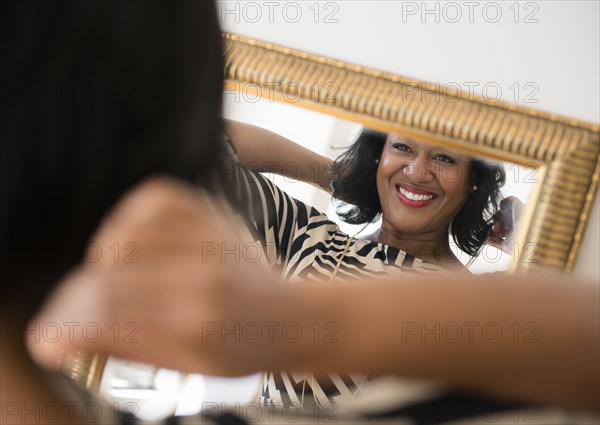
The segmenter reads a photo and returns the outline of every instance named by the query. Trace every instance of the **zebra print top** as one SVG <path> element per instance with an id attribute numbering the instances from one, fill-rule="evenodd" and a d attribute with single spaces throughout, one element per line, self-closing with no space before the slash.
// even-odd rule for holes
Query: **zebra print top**
<path id="1" fill-rule="evenodd" d="M 335 281 L 353 281 L 382 276 L 389 276 L 405 273 L 439 273 L 443 268 L 422 261 L 396 248 L 367 240 L 354 239 L 339 229 L 338 225 L 318 210 L 290 196 L 262 175 L 241 167 L 233 146 L 228 142 L 232 163 L 228 173 L 236 177 L 230 201 L 238 206 L 255 243 L 260 243 L 268 264 L 271 268 L 279 271 L 283 280 L 291 282 L 310 280 L 329 281 L 340 261 Z M 359 388 L 373 387 L 376 380 L 369 380 L 365 374 L 330 374 L 317 380 L 311 374 L 295 373 L 280 371 L 268 371 L 264 376 L 261 401 L 266 404 L 315 408 L 325 408 L 347 404 L 358 392 Z M 346 253 L 342 255 L 348 241 L 349 245 Z M 421 395 L 423 387 L 419 385 Z"/>

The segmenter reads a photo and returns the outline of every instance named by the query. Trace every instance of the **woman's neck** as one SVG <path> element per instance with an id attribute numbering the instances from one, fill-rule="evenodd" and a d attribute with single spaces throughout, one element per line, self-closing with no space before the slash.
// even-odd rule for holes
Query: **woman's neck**
<path id="1" fill-rule="evenodd" d="M 391 246 L 399 249 L 425 262 L 435 264 L 446 269 L 454 271 L 464 271 L 465 267 L 458 259 L 450 247 L 449 242 L 449 236 L 447 231 L 440 233 L 404 234 L 394 230 L 387 230 L 384 224 L 379 229 L 363 238 L 365 239 Z"/>

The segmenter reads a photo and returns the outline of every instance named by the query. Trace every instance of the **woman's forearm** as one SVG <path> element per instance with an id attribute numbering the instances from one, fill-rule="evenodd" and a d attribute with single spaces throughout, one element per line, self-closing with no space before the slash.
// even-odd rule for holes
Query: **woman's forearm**
<path id="1" fill-rule="evenodd" d="M 335 330 L 330 341 L 306 339 L 304 349 L 295 348 L 289 358 L 295 360 L 286 368 L 328 371 L 368 370 L 373 374 L 396 374 L 400 376 L 435 379 L 460 388 L 510 400 L 535 402 L 598 410 L 600 397 L 600 326 L 598 318 L 600 290 L 597 286 L 540 277 L 499 275 L 482 277 L 431 277 L 426 281 L 413 279 L 358 287 L 347 286 L 295 288 L 298 298 L 310 315 L 313 330 L 318 322 L 324 337 Z"/>
<path id="2" fill-rule="evenodd" d="M 329 167 L 331 160 L 299 145 L 280 135 L 262 128 L 240 122 L 225 119 L 225 129 L 237 151 L 242 166 L 261 172 L 274 173 L 309 183 L 315 185 L 324 190 L 331 192 L 330 183 Z"/>
<path id="3" fill-rule="evenodd" d="M 284 285 L 252 261 L 224 262 L 222 255 L 207 255 L 206 246 L 232 247 L 237 241 L 227 214 L 215 213 L 214 205 L 194 189 L 163 177 L 144 182 L 128 194 L 104 220 L 93 240 L 101 246 L 115 240 L 132 240 L 141 246 L 138 265 L 110 261 L 84 262 L 63 280 L 33 323 L 39 324 L 95 323 L 108 330 L 116 323 L 136 323 L 136 345 L 113 339 L 110 332 L 103 332 L 100 340 L 90 340 L 77 331 L 74 336 L 65 325 L 58 340 L 28 340 L 31 351 L 42 364 L 55 365 L 57 357 L 80 351 L 97 351 L 183 371 L 213 374 L 244 374 L 266 369 L 330 371 L 357 371 L 434 379 L 456 386 L 507 399 L 599 409 L 600 343 L 600 287 L 543 276 L 502 274 L 481 276 L 435 275 L 419 278 L 409 273 L 388 281 L 347 284 L 304 283 L 300 285 Z"/>

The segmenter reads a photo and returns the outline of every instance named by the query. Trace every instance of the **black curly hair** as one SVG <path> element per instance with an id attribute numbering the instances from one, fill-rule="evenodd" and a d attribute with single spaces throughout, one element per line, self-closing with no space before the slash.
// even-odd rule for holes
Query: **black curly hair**
<path id="1" fill-rule="evenodd" d="M 343 221 L 352 224 L 363 224 L 376 220 L 382 213 L 376 181 L 377 167 L 373 166 L 381 156 L 387 138 L 387 134 L 367 129 L 363 129 L 353 144 L 333 162 L 331 167 L 333 196 L 338 202 L 337 212 Z M 471 175 L 478 189 L 470 194 L 462 208 L 450 224 L 450 232 L 457 246 L 467 254 L 474 256 L 486 240 L 493 225 L 492 217 L 498 212 L 501 198 L 501 190 L 506 178 L 504 167 L 500 164 L 473 158 L 471 162 Z"/>

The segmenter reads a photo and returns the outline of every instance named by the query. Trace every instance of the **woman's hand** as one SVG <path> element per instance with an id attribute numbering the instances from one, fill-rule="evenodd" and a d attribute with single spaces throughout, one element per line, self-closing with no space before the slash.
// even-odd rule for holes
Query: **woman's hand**
<path id="1" fill-rule="evenodd" d="M 485 243 L 501 250 L 506 253 L 510 253 L 510 248 L 514 240 L 516 227 L 525 205 L 517 198 L 513 196 L 509 196 L 500 202 L 500 209 L 493 218 L 494 224 Z"/>
<path id="2" fill-rule="evenodd" d="M 165 178 L 156 178 L 142 184 L 130 192 L 105 219 L 93 239 L 89 258 L 66 277 L 30 325 L 40 329 L 60 328 L 59 338 L 35 338 L 30 334 L 28 346 L 35 359 L 46 366 L 56 367 L 60 356 L 80 351 L 104 353 L 188 372 L 233 375 L 252 373 L 271 363 L 277 365 L 275 349 L 286 349 L 285 344 L 278 344 L 281 328 L 270 337 L 266 323 L 295 321 L 292 310 L 286 306 L 286 297 L 280 296 L 281 288 L 264 268 L 257 265 L 255 247 L 247 247 L 234 236 L 231 223 L 224 212 L 214 210 L 216 204 L 180 182 Z M 114 256 L 113 246 L 122 247 L 129 255 Z M 256 336 L 257 328 L 263 333 Z"/>

